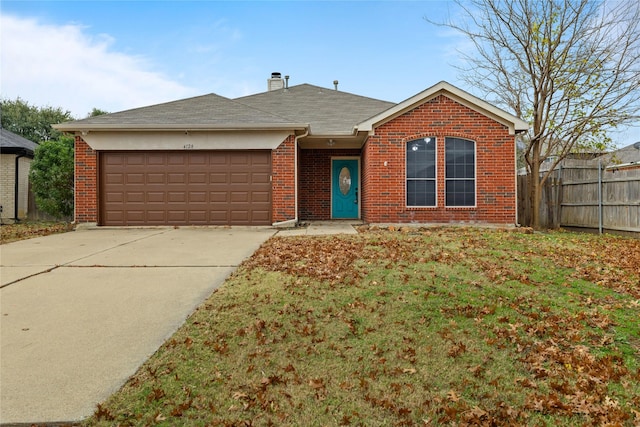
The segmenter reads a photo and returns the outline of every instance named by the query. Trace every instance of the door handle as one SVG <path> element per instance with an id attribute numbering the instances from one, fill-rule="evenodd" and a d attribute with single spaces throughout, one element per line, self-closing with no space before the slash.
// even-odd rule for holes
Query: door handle
<path id="1" fill-rule="evenodd" d="M 355 198 L 354 203 L 357 204 L 358 204 L 358 188 L 355 188 Z"/>

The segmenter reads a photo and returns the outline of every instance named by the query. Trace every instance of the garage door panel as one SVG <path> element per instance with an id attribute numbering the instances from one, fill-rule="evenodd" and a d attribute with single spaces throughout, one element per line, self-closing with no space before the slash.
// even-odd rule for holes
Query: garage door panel
<path id="1" fill-rule="evenodd" d="M 188 157 L 188 161 L 189 165 L 206 165 L 208 160 L 208 156 L 206 153 L 192 152 Z"/>
<path id="2" fill-rule="evenodd" d="M 128 204 L 133 203 L 145 203 L 145 196 L 144 192 L 127 192 L 126 195 L 126 201 Z"/>
<path id="3" fill-rule="evenodd" d="M 206 203 L 207 201 L 207 197 L 206 199 L 207 194 L 206 192 L 192 191 L 191 190 L 188 194 L 188 201 L 190 204 L 195 203 Z"/>
<path id="4" fill-rule="evenodd" d="M 270 194 L 267 192 L 253 191 L 251 194 L 251 199 L 253 202 L 268 203 L 269 203 L 270 198 Z"/>
<path id="5" fill-rule="evenodd" d="M 214 173 L 210 173 L 209 176 L 209 182 L 211 183 L 226 184 L 228 183 L 228 174 L 226 173 L 220 172 L 216 172 Z"/>
<path id="6" fill-rule="evenodd" d="M 147 202 L 150 203 L 165 203 L 165 192 L 148 191 L 147 194 Z"/>
<path id="7" fill-rule="evenodd" d="M 148 210 L 147 213 L 147 221 L 152 222 L 158 224 L 164 224 L 166 221 L 166 212 L 163 210 Z"/>
<path id="8" fill-rule="evenodd" d="M 245 210 L 232 210 L 230 213 L 231 221 L 237 223 L 245 224 L 249 224 L 249 212 Z"/>
<path id="9" fill-rule="evenodd" d="M 186 225 L 190 224 L 207 225 L 267 225 L 271 223 L 271 151 L 247 151 L 131 152 L 101 153 L 100 172 L 100 223 L 104 225 Z"/>
<path id="10" fill-rule="evenodd" d="M 166 164 L 166 157 L 164 154 L 160 153 L 147 153 L 147 165 L 150 166 L 165 166 Z"/>
<path id="11" fill-rule="evenodd" d="M 167 220 L 170 222 L 183 223 L 187 223 L 187 211 L 185 210 L 171 210 L 167 211 Z"/>
<path id="12" fill-rule="evenodd" d="M 145 211 L 143 210 L 135 210 L 131 209 L 126 211 L 125 210 L 126 221 L 137 224 L 143 224 L 145 221 Z"/>
<path id="13" fill-rule="evenodd" d="M 252 173 L 251 176 L 251 183 L 254 184 L 269 184 L 270 182 L 270 174 L 268 173 Z"/>
<path id="14" fill-rule="evenodd" d="M 168 184 L 184 184 L 187 182 L 186 177 L 186 173 L 168 173 L 167 176 L 167 180 Z"/>
<path id="15" fill-rule="evenodd" d="M 206 184 L 206 173 L 202 172 L 204 173 L 189 173 L 189 184 Z"/>
<path id="16" fill-rule="evenodd" d="M 250 196 L 248 192 L 244 191 L 239 192 L 237 191 L 232 191 L 230 194 L 230 199 L 231 203 L 244 202 L 248 204 L 249 202 Z"/>
<path id="17" fill-rule="evenodd" d="M 114 204 L 119 203 L 123 203 L 125 199 L 125 193 L 123 192 L 109 192 L 104 195 L 105 199 L 108 203 L 112 203 Z"/>
<path id="18" fill-rule="evenodd" d="M 165 174 L 163 173 L 149 172 L 151 173 L 147 173 L 146 178 L 147 176 L 147 184 L 165 184 Z"/>
<path id="19" fill-rule="evenodd" d="M 128 166 L 144 165 L 145 163 L 145 158 L 144 154 L 130 154 L 132 155 L 127 155 L 123 158 L 125 158 L 125 162 L 124 163 Z"/>
<path id="20" fill-rule="evenodd" d="M 228 203 L 229 194 L 228 192 L 220 191 L 213 191 L 209 193 L 210 197 L 209 201 L 213 204 L 219 203 L 224 204 Z"/>
<path id="21" fill-rule="evenodd" d="M 122 184 L 125 182 L 124 175 L 125 174 L 119 173 L 109 173 L 104 175 L 105 183 L 110 184 Z"/>
<path id="22" fill-rule="evenodd" d="M 176 165 L 185 166 L 187 163 L 187 154 L 185 153 L 168 153 L 167 156 L 167 165 Z"/>
<path id="23" fill-rule="evenodd" d="M 128 184 L 144 184 L 145 182 L 145 175 L 141 173 L 127 173 L 125 176 L 125 183 Z"/>
<path id="24" fill-rule="evenodd" d="M 229 179 L 230 177 L 230 183 L 233 184 L 249 184 L 250 180 L 249 181 L 250 174 L 246 172 L 235 172 L 230 174 Z"/>

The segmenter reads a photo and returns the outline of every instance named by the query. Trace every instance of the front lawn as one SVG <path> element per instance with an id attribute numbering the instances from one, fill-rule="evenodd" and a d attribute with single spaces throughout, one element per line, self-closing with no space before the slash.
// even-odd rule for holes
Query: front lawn
<path id="1" fill-rule="evenodd" d="M 586 425 L 639 425 L 640 417 L 640 240 L 559 232 L 527 234 L 523 232 L 468 228 L 368 229 L 355 236 L 272 238 L 257 251 L 114 396 L 99 406 L 87 425 L 335 426 L 492 425 L 563 426 Z"/>

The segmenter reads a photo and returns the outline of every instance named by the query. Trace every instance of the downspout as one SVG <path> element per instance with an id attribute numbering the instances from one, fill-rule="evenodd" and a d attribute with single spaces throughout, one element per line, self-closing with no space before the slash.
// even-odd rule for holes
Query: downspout
<path id="1" fill-rule="evenodd" d="M 14 193 L 14 222 L 17 223 L 21 220 L 18 218 L 19 206 L 19 159 L 26 156 L 26 150 L 24 150 L 19 154 L 15 158 L 15 170 Z"/>
<path id="2" fill-rule="evenodd" d="M 277 227 L 286 227 L 291 225 L 296 226 L 298 223 L 299 218 L 298 217 L 298 140 L 305 137 L 309 135 L 309 129 L 307 128 L 304 133 L 295 137 L 294 142 L 294 191 L 295 195 L 294 200 L 294 211 L 295 209 L 294 219 L 273 223 L 272 226 Z"/>

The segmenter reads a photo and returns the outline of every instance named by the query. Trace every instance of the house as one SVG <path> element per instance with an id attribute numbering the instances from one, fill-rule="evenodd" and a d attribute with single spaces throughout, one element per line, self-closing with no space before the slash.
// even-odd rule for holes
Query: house
<path id="1" fill-rule="evenodd" d="M 37 144 L 5 129 L 0 127 L 0 218 L 2 223 L 18 221 L 27 217 L 29 194 L 29 173 L 31 164 Z"/>
<path id="2" fill-rule="evenodd" d="M 274 72 L 267 82 L 267 92 L 231 99 L 212 94 L 60 124 L 53 127 L 75 134 L 75 220 L 80 223 L 96 223 L 100 225 L 292 225 L 305 220 L 357 219 L 370 223 L 446 223 L 450 222 L 516 224 L 516 162 L 515 135 L 529 128 L 525 122 L 443 81 L 398 104 L 339 91 L 336 83 L 333 89 L 304 84 L 289 87 L 288 78 Z"/>
<path id="3" fill-rule="evenodd" d="M 606 170 L 614 173 L 619 171 L 636 170 L 640 170 L 640 141 L 633 144 L 630 144 L 611 153 L 599 157 L 597 161 L 604 165 Z"/>

